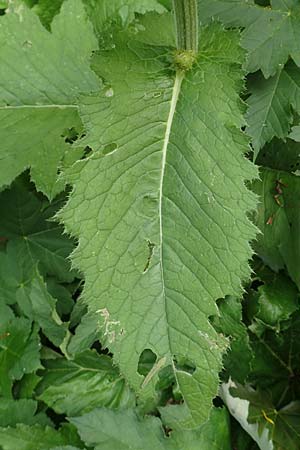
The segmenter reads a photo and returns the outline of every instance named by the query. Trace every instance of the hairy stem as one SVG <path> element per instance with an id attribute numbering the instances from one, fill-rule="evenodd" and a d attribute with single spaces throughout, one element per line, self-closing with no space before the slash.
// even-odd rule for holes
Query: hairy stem
<path id="1" fill-rule="evenodd" d="M 173 0 L 173 5 L 175 16 L 176 30 L 177 42 L 177 46 L 178 50 L 186 50 L 194 52 L 196 54 L 198 50 L 198 11 L 197 0 Z"/>

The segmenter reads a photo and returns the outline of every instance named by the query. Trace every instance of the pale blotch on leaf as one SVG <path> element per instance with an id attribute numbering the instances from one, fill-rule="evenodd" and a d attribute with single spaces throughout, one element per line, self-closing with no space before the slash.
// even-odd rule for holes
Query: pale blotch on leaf
<path id="1" fill-rule="evenodd" d="M 125 331 L 122 327 L 120 330 L 120 321 L 114 320 L 110 320 L 110 314 L 107 308 L 103 308 L 96 311 L 96 313 L 100 314 L 101 316 L 104 320 L 103 325 L 102 323 L 101 328 L 104 328 L 103 336 L 106 337 L 109 343 L 111 344 L 115 341 L 117 336 L 124 335 Z"/>
<path id="2" fill-rule="evenodd" d="M 105 96 L 109 98 L 112 97 L 113 97 L 114 93 L 113 89 L 111 87 L 105 91 Z"/>

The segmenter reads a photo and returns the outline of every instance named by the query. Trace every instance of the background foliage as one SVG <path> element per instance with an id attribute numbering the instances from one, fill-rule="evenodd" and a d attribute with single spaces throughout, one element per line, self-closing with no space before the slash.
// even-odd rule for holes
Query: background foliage
<path id="1" fill-rule="evenodd" d="M 0 5 L 0 58 L 1 62 L 0 107 L 0 448 L 4 450 L 153 449 L 300 450 L 300 320 L 299 299 L 300 277 L 300 186 L 299 182 L 300 146 L 300 4 L 298 0 L 199 0 L 200 55 L 197 67 L 188 74 L 178 103 L 170 140 L 172 160 L 168 160 L 164 183 L 166 199 L 174 205 L 164 217 L 166 291 L 164 309 L 154 301 L 161 286 L 157 268 L 161 262 L 154 190 L 159 178 L 157 159 L 174 93 L 172 55 L 175 39 L 170 0 L 145 0 L 1 0 Z M 200 308 L 188 301 L 198 295 L 201 300 Z M 130 302 L 123 297 L 126 289 L 130 292 Z"/>

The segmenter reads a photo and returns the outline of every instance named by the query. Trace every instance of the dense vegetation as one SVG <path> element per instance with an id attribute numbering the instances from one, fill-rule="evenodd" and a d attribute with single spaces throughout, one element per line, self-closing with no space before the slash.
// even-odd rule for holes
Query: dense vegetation
<path id="1" fill-rule="evenodd" d="M 0 449 L 5 450 L 183 450 L 300 450 L 300 181 L 300 0 L 97 0 L 0 0 L 0 401 Z"/>

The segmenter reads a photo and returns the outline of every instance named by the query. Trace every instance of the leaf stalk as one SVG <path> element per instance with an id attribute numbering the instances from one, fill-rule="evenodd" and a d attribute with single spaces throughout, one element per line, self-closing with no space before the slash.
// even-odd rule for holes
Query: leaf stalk
<path id="1" fill-rule="evenodd" d="M 180 51 L 190 51 L 197 55 L 198 49 L 198 7 L 197 0 L 173 0 L 173 7 L 175 16 L 175 20 L 177 43 L 177 49 Z"/>

